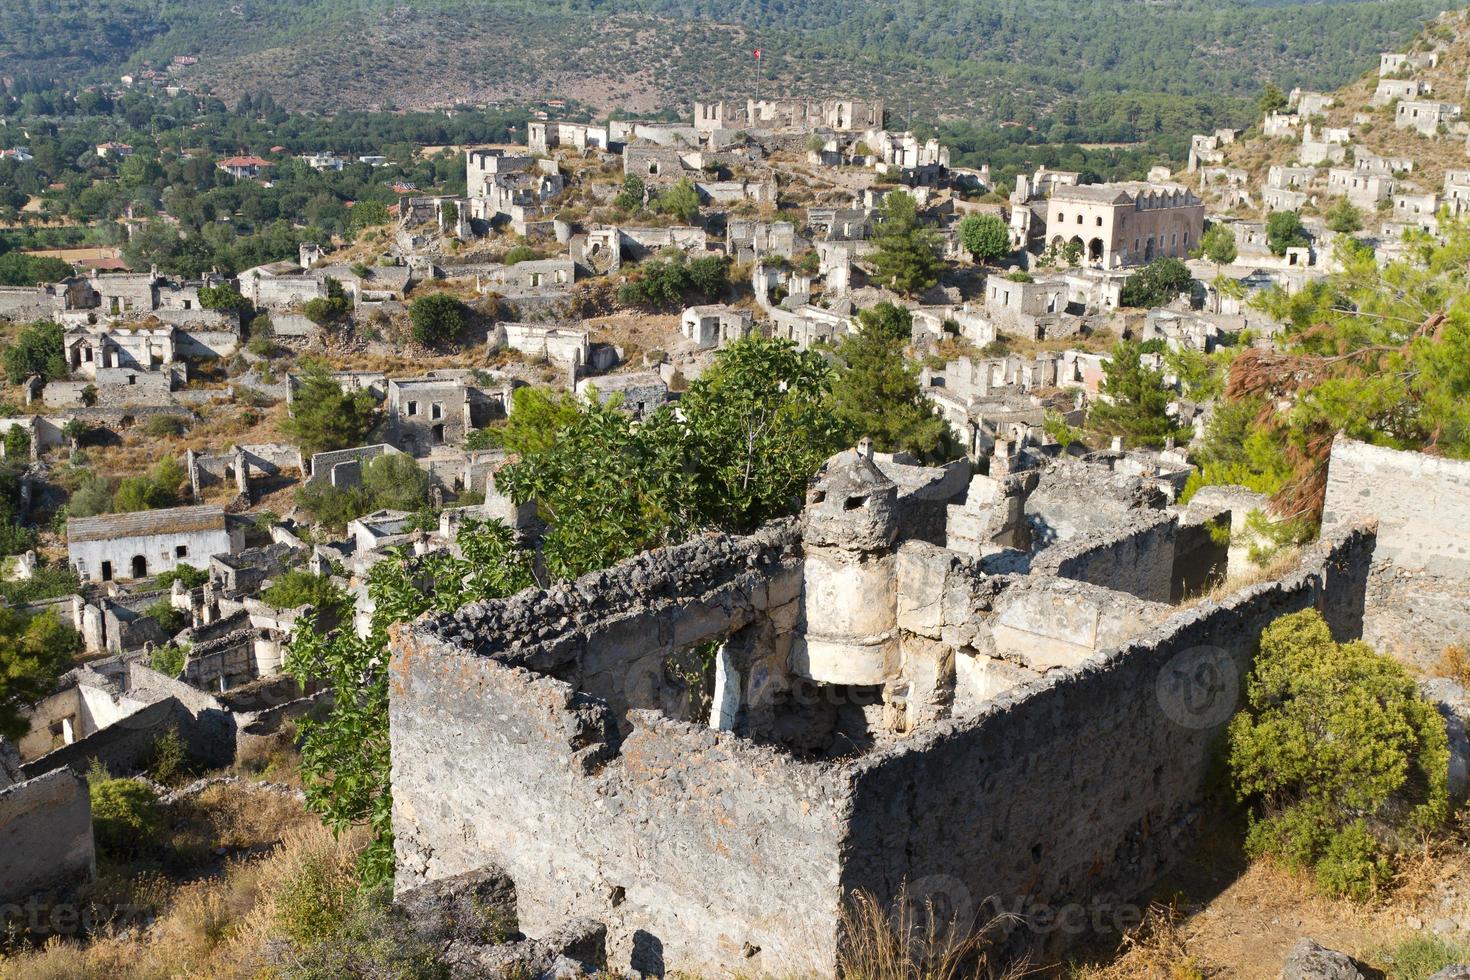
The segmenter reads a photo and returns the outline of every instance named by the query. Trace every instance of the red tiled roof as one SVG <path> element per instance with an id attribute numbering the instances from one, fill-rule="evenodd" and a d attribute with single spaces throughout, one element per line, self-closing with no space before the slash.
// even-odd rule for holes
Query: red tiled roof
<path id="1" fill-rule="evenodd" d="M 251 156 L 234 156 L 219 160 L 218 166 L 224 168 L 236 167 L 235 168 L 255 166 L 256 167 L 271 166 L 270 162 L 252 154 Z"/>

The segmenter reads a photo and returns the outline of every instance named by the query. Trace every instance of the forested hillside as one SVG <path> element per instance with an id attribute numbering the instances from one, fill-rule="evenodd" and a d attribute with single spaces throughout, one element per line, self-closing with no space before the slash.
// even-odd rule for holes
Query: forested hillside
<path id="1" fill-rule="evenodd" d="M 901 121 L 959 117 L 1049 125 L 1062 115 L 1085 128 L 1124 112 L 1139 131 L 1202 124 L 1236 111 L 1269 79 L 1282 86 L 1337 87 L 1371 65 L 1377 51 L 1413 35 L 1443 4 L 1437 0 L 1346 0 L 1318 3 L 1199 0 L 996 0 L 420 0 L 412 5 L 379 0 L 0 0 L 6 28 L 0 35 L 0 72 L 31 84 L 104 77 L 183 54 L 200 57 L 188 72 L 229 100 L 247 91 L 268 90 L 283 105 L 322 107 L 429 106 L 500 99 L 571 97 L 593 105 L 651 111 L 712 94 L 747 95 L 755 84 L 751 48 L 762 48 L 765 93 L 882 93 Z M 1151 102 L 1098 107 L 1096 99 L 1148 95 Z"/>

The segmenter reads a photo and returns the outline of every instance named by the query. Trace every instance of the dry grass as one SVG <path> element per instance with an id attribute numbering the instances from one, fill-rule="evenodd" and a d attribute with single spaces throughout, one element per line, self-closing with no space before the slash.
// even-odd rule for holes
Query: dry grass
<path id="1" fill-rule="evenodd" d="M 1175 908 L 1155 905 L 1146 912 L 1144 922 L 1125 936 L 1115 959 L 1103 965 L 1075 966 L 1066 973 L 1070 980 L 1201 980 L 1214 974 L 1205 970 L 1197 959 L 1189 953 L 1185 939 L 1179 928 L 1180 916 Z"/>
<path id="2" fill-rule="evenodd" d="M 1287 547 L 1279 550 L 1268 563 L 1262 566 L 1252 564 L 1247 570 L 1231 575 L 1207 591 L 1186 599 L 1180 603 L 1178 608 L 1189 608 L 1205 602 L 1219 602 L 1239 591 L 1253 586 L 1278 580 L 1296 569 L 1301 560 L 1303 550 L 1299 547 Z"/>
<path id="3" fill-rule="evenodd" d="M 1470 687 L 1470 648 L 1463 645 L 1451 645 L 1446 648 L 1440 661 L 1432 670 L 1435 675 L 1448 678 L 1457 682 L 1466 687 Z"/>
<path id="4" fill-rule="evenodd" d="M 983 924 L 965 923 L 938 915 L 932 901 L 916 902 L 904 886 L 889 909 L 868 892 L 855 891 L 843 908 L 841 924 L 845 940 L 839 955 L 838 972 L 847 980 L 1011 980 L 1026 975 L 1026 963 L 1002 964 L 993 947 L 1007 919 L 1000 916 Z"/>
<path id="5" fill-rule="evenodd" d="M 269 946 L 281 934 L 283 914 L 282 900 L 292 894 L 292 883 L 301 880 L 305 872 L 328 878 L 327 884 L 344 894 L 355 886 L 355 865 L 363 840 L 356 834 L 337 839 L 319 824 L 302 823 L 285 832 L 280 846 L 268 857 L 256 861 L 230 861 L 219 875 L 173 888 L 162 898 L 156 877 L 141 877 L 133 891 L 113 897 L 138 902 L 150 900 L 164 904 L 150 929 L 100 937 L 85 945 L 55 938 L 43 947 L 0 960 L 0 974 L 10 980 L 36 980 L 189 977 L 255 977 L 270 974 Z"/>

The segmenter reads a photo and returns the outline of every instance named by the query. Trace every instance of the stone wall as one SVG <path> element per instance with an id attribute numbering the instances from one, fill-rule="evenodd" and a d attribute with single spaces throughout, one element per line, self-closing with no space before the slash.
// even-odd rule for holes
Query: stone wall
<path id="1" fill-rule="evenodd" d="M 910 722 L 855 752 L 796 755 L 784 748 L 770 717 L 742 720 L 752 738 L 712 729 L 683 700 L 670 660 L 696 644 L 720 639 L 711 722 L 724 714 L 720 682 L 736 684 L 740 713 L 776 701 L 799 724 L 799 685 L 778 674 L 807 618 L 800 610 L 801 547 L 794 524 L 782 521 L 744 539 L 712 534 L 561 585 L 420 620 L 395 630 L 389 686 L 398 889 L 402 890 L 494 863 L 516 879 L 521 923 L 533 934 L 575 914 L 608 922 L 611 961 L 640 969 L 806 975 L 833 972 L 843 896 L 860 887 L 891 903 L 906 881 L 919 898 L 938 897 L 955 912 L 977 912 L 990 895 L 1027 915 L 1068 903 L 1129 899 L 1157 879 L 1188 844 L 1215 740 L 1233 711 L 1261 629 L 1282 613 L 1320 607 L 1341 639 L 1357 634 L 1373 537 L 1357 528 L 1308 552 L 1298 572 L 1182 612 L 1066 578 L 985 576 L 977 562 L 915 540 L 898 547 L 896 587 Z M 1039 664 L 991 695 L 945 705 L 938 693 L 947 657 L 1016 654 L 994 638 L 1010 610 L 1060 636 L 1071 624 L 1050 622 L 1059 602 L 1095 612 L 1088 648 L 1070 662 Z M 1161 583 L 1134 576 L 1140 592 L 1168 592 L 1175 518 L 1164 514 L 1110 545 L 1118 554 L 1071 552 L 1082 572 L 1127 571 L 1123 550 L 1144 562 L 1152 534 L 1166 573 Z M 824 694 L 866 712 L 865 688 L 829 683 Z M 911 665 L 932 659 L 929 675 Z"/>
<path id="2" fill-rule="evenodd" d="M 842 793 L 834 769 L 671 717 L 688 707 L 688 689 L 670 665 L 682 650 L 762 624 L 784 623 L 788 641 L 799 589 L 793 524 L 784 521 L 744 539 L 712 534 L 546 591 L 533 591 L 400 629 L 394 641 L 390 705 L 399 889 L 499 862 L 517 879 L 522 924 L 533 933 L 578 913 L 609 923 L 610 942 L 626 963 L 661 973 L 666 963 L 689 967 L 751 959 L 759 968 L 800 973 L 829 968 L 834 938 Z M 746 668 L 751 691 L 774 682 L 760 662 Z M 792 907 L 824 910 L 813 919 L 786 914 Z"/>
<path id="3" fill-rule="evenodd" d="M 1194 809 L 1200 800 L 1215 741 L 1233 712 L 1261 630 L 1279 615 L 1315 606 L 1322 609 L 1340 640 L 1355 635 L 1373 538 L 1356 530 L 1337 543 L 1321 545 L 1284 581 L 1244 589 L 1220 603 L 1183 611 L 1118 648 L 1073 669 L 1056 671 L 995 698 L 974 715 L 937 723 L 853 763 L 852 810 L 843 844 L 843 892 L 861 887 L 890 902 L 906 881 L 911 894 L 985 921 L 999 908 L 1038 917 L 1072 903 L 1116 908 L 1156 880 L 1191 841 Z M 1210 681 L 1192 690 L 1179 685 L 1209 677 Z"/>
<path id="4" fill-rule="evenodd" d="M 142 770 L 150 757 L 155 743 L 176 721 L 176 705 L 165 699 L 153 703 L 109 725 L 23 765 L 23 772 L 30 777 L 65 768 L 84 773 L 95 759 L 115 775 Z"/>
<path id="5" fill-rule="evenodd" d="M 534 936 L 577 914 L 606 922 L 618 961 L 661 976 L 666 968 L 696 969 L 743 961 L 799 976 L 829 969 L 837 904 L 843 797 L 840 778 L 828 767 L 804 765 L 724 733 L 635 710 L 629 718 L 631 729 L 617 750 L 612 747 L 615 719 L 606 705 L 577 693 L 566 683 L 469 654 L 437 641 L 401 634 L 395 649 L 391 711 L 397 887 L 401 890 L 498 862 L 516 879 L 521 927 Z M 747 959 L 747 945 L 760 948 L 759 959 Z"/>
<path id="6" fill-rule="evenodd" d="M 42 320 L 51 320 L 64 306 L 59 297 L 49 292 L 46 286 L 36 287 L 8 287 L 0 288 L 0 317 L 23 323 Z"/>
<path id="7" fill-rule="evenodd" d="M 1032 564 L 1033 572 L 1046 573 L 1103 586 L 1151 601 L 1169 602 L 1173 593 L 1172 575 L 1178 522 L 1174 516 L 1157 512 L 1143 512 L 1136 520 L 1122 528 L 1101 533 L 1086 534 L 1052 546 L 1042 551 Z"/>
<path id="8" fill-rule="evenodd" d="M 182 682 L 167 677 L 138 662 L 127 665 L 126 696 L 151 703 L 109 725 L 23 765 L 23 773 L 29 778 L 62 768 L 85 771 L 95 758 L 115 774 L 140 771 L 150 759 L 157 739 L 171 729 L 177 731 L 191 760 L 205 767 L 216 768 L 231 764 L 235 755 L 236 718 L 214 698 Z"/>
<path id="9" fill-rule="evenodd" d="M 1362 519 L 1377 521 L 1377 545 L 1365 619 L 1364 638 L 1381 651 L 1426 666 L 1438 660 L 1447 645 L 1470 643 L 1470 461 L 1453 460 L 1373 446 L 1338 437 L 1331 452 L 1322 525 L 1324 535 Z"/>
<path id="10" fill-rule="evenodd" d="M 88 884 L 95 878 L 95 859 L 88 785 L 82 776 L 62 769 L 0 789 L 0 904 L 18 903 L 39 892 Z"/>

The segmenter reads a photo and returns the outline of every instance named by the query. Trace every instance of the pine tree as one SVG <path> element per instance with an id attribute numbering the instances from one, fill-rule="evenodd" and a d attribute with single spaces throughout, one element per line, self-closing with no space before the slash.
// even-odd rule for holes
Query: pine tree
<path id="1" fill-rule="evenodd" d="M 301 384 L 293 399 L 291 414 L 281 424 L 282 430 L 297 442 L 306 455 L 359 446 L 380 420 L 380 413 L 371 394 L 363 390 L 347 393 L 332 375 L 327 365 L 320 361 L 309 361 L 304 366 Z"/>
<path id="2" fill-rule="evenodd" d="M 905 358 L 904 350 L 910 339 L 912 318 L 908 310 L 886 303 L 882 303 L 859 314 L 860 330 L 843 340 L 839 353 L 842 364 L 833 394 L 835 410 L 851 441 L 869 435 L 880 452 L 907 451 L 928 459 L 951 457 L 956 452 L 954 440 L 945 421 L 920 391 L 918 366 Z"/>
<path id="3" fill-rule="evenodd" d="M 1110 360 L 1104 367 L 1105 377 L 1100 390 L 1109 400 L 1099 400 L 1092 405 L 1088 419 L 1089 427 L 1108 434 L 1123 436 L 1134 443 L 1157 446 L 1177 430 L 1166 412 L 1172 393 L 1164 387 L 1162 373 L 1146 366 L 1142 360 L 1143 349 L 1138 343 L 1120 342 L 1114 347 Z"/>
<path id="4" fill-rule="evenodd" d="M 924 227 L 918 215 L 915 199 L 905 192 L 892 192 L 884 198 L 879 210 L 881 217 L 873 238 L 876 249 L 870 259 L 878 282 L 905 296 L 912 296 L 936 284 L 943 266 L 939 254 L 939 236 L 934 230 Z"/>

